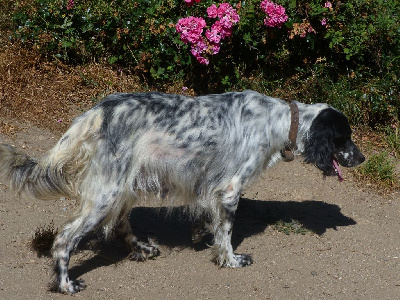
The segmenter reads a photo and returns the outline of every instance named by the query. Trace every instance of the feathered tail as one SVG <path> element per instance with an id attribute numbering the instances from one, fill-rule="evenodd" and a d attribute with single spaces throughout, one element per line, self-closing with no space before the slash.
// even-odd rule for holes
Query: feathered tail
<path id="1" fill-rule="evenodd" d="M 88 162 L 95 150 L 96 133 L 100 124 L 99 120 L 101 115 L 95 111 L 90 113 L 86 118 L 77 118 L 69 129 L 52 149 L 40 160 L 36 160 L 8 145 L 0 144 L 0 177 L 6 179 L 14 191 L 29 196 L 33 196 L 40 199 L 54 199 L 58 197 L 71 197 L 75 198 L 83 175 L 87 168 Z"/>
<path id="2" fill-rule="evenodd" d="M 73 193 L 67 179 L 60 168 L 53 167 L 49 164 L 44 164 L 33 159 L 11 146 L 3 144 L 0 144 L 0 173 L 10 184 L 13 190 L 19 193 L 33 196 L 40 199 L 52 199 L 63 196 L 68 197 L 72 196 Z"/>

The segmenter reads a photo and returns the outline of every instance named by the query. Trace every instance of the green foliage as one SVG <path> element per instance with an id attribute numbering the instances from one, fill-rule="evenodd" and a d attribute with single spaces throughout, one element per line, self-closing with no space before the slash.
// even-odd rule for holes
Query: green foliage
<path id="1" fill-rule="evenodd" d="M 67 9 L 67 1 L 45 0 L 36 0 L 31 2 L 16 2 L 15 6 L 14 21 L 18 27 L 15 32 L 18 39 L 25 43 L 30 43 L 44 54 L 71 63 L 80 63 L 95 60 L 104 59 L 112 64 L 117 63 L 144 73 L 150 73 L 154 78 L 163 80 L 168 79 L 180 67 L 187 66 L 191 61 L 189 55 L 179 40 L 174 27 L 176 16 L 181 14 L 184 7 L 177 1 L 149 1 L 145 0 L 133 1 L 110 1 L 98 0 L 76 1 L 72 9 Z"/>
<path id="2" fill-rule="evenodd" d="M 367 161 L 359 168 L 360 173 L 365 176 L 366 176 L 372 180 L 377 183 L 384 184 L 390 186 L 394 185 L 396 179 L 395 174 L 395 168 L 392 162 L 388 153 L 385 151 L 380 153 L 371 155 Z"/>
<path id="3" fill-rule="evenodd" d="M 400 128 L 394 124 L 393 125 L 384 127 L 385 140 L 389 146 L 389 150 L 394 156 L 399 157 L 400 157 Z"/>
<path id="4" fill-rule="evenodd" d="M 289 222 L 278 221 L 274 226 L 274 229 L 280 232 L 282 232 L 286 234 L 287 235 L 294 234 L 298 234 L 305 235 L 305 234 L 310 231 L 304 227 L 301 223 L 296 220 L 292 220 Z"/>
<path id="5" fill-rule="evenodd" d="M 349 116 L 353 124 L 363 124 L 373 128 L 378 124 L 387 124 L 394 125 L 398 117 L 400 105 L 400 98 L 399 79 L 390 77 L 378 78 L 366 78 L 359 73 L 357 74 L 353 72 L 348 76 L 343 76 L 335 82 L 326 84 L 322 87 L 325 91 L 326 96 L 329 100 L 330 104 L 342 111 Z"/>
<path id="6" fill-rule="evenodd" d="M 302 101 L 314 102 L 323 100 L 349 112 L 355 122 L 367 122 L 372 125 L 398 119 L 400 103 L 399 77 L 400 71 L 400 6 L 397 0 L 374 0 L 331 1 L 333 7 L 326 7 L 326 0 L 299 1 L 293 0 L 274 0 L 285 8 L 289 18 L 282 28 L 267 28 L 262 21 L 267 16 L 260 8 L 261 0 L 237 1 L 226 1 L 236 8 L 241 18 L 239 24 L 234 28 L 232 37 L 222 41 L 220 53 L 209 57 L 211 63 L 207 66 L 200 65 L 190 53 L 189 46 L 182 42 L 174 27 L 180 18 L 190 16 L 203 17 L 211 25 L 206 12 L 207 7 L 218 2 L 210 0 L 205 0 L 188 7 L 183 0 L 139 0 L 135 1 L 75 0 L 72 9 L 67 9 L 67 0 L 13 1 L 13 17 L 16 39 L 41 51 L 43 55 L 70 63 L 81 63 L 101 60 L 131 70 L 155 84 L 160 84 L 184 81 L 186 86 L 191 86 L 199 93 L 248 88 L 257 83 L 246 79 L 262 73 L 259 85 L 274 88 L 289 81 L 293 84 L 290 88 L 295 89 L 297 85 L 308 85 L 307 89 L 296 91 Z M 294 82 L 293 77 L 301 81 Z"/>

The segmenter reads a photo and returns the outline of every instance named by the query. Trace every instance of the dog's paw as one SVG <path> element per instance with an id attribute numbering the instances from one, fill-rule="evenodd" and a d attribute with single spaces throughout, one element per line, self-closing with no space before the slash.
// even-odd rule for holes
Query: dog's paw
<path id="1" fill-rule="evenodd" d="M 229 260 L 225 261 L 226 262 L 222 265 L 225 267 L 238 268 L 248 266 L 252 264 L 253 262 L 253 260 L 251 256 L 246 254 L 234 254 Z"/>
<path id="2" fill-rule="evenodd" d="M 199 243 L 203 238 L 204 237 L 209 234 L 209 231 L 206 229 L 205 228 L 193 227 L 192 230 L 192 242 L 195 243 Z"/>
<path id="3" fill-rule="evenodd" d="M 251 255 L 243 254 L 235 254 L 236 261 L 237 261 L 239 265 L 238 267 L 243 267 L 251 265 L 253 263 L 253 259 L 252 259 Z"/>
<path id="4" fill-rule="evenodd" d="M 58 292 L 64 294 L 74 294 L 83 290 L 87 287 L 84 281 L 82 280 L 68 280 L 67 282 L 58 284 L 54 283 L 50 285 L 50 290 L 56 292 Z"/>
<path id="5" fill-rule="evenodd" d="M 139 261 L 145 261 L 145 260 L 154 258 L 160 255 L 160 250 L 159 250 L 157 245 L 151 240 L 150 239 L 149 243 L 143 243 L 141 242 L 136 245 L 136 249 L 131 252 L 129 256 L 128 256 L 130 260 Z"/>
<path id="6" fill-rule="evenodd" d="M 211 229 L 210 221 L 204 218 L 201 219 L 196 221 L 195 221 L 192 226 L 192 241 L 193 243 L 197 243 L 201 241 L 206 235 L 210 234 L 210 227 Z"/>

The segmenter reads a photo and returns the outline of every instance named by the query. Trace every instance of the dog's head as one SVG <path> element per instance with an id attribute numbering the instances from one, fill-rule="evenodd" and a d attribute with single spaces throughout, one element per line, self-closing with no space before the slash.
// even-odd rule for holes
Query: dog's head
<path id="1" fill-rule="evenodd" d="M 347 118 L 340 112 L 332 108 L 328 108 L 321 111 L 313 121 L 309 131 L 309 135 L 306 139 L 305 144 L 305 149 L 304 153 L 306 162 L 315 164 L 319 169 L 323 171 L 324 175 L 331 176 L 337 175 L 341 181 L 342 179 L 341 173 L 339 165 L 346 167 L 353 167 L 362 163 L 365 159 L 365 157 L 351 139 L 351 129 Z"/>

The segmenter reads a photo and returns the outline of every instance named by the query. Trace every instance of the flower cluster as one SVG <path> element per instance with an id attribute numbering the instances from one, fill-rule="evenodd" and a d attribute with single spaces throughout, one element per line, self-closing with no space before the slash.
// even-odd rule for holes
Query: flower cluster
<path id="1" fill-rule="evenodd" d="M 179 20 L 175 27 L 177 32 L 180 33 L 180 37 L 183 42 L 191 45 L 191 52 L 201 64 L 208 64 L 208 60 L 201 56 L 202 53 L 206 51 L 208 47 L 202 35 L 203 31 L 206 26 L 205 19 L 191 16 L 185 18 L 179 19 Z"/>
<path id="2" fill-rule="evenodd" d="M 233 25 L 239 22 L 240 18 L 236 11 L 230 4 L 226 3 L 222 3 L 218 7 L 214 4 L 207 8 L 207 11 L 209 18 L 220 18 L 211 26 L 211 30 L 206 30 L 206 36 L 210 42 L 219 43 L 223 39 L 232 35 L 232 29 Z"/>
<path id="3" fill-rule="evenodd" d="M 76 1 L 72 0 L 68 0 L 67 6 L 67 10 L 69 10 L 73 9 L 75 3 L 74 2 Z"/>
<path id="4" fill-rule="evenodd" d="M 265 0 L 261 2 L 260 6 L 263 11 L 267 14 L 267 16 L 264 20 L 264 24 L 268 27 L 276 27 L 281 28 L 281 27 L 288 19 L 288 17 L 285 12 L 285 8 L 277 4 L 276 4 L 269 0 Z"/>
<path id="5" fill-rule="evenodd" d="M 329 1 L 327 1 L 326 3 L 325 1 L 324 8 L 326 8 L 330 11 L 333 11 L 333 7 L 331 2 Z M 321 21 L 321 25 L 327 28 L 329 28 L 328 22 L 328 18 L 324 17 Z"/>
<path id="6" fill-rule="evenodd" d="M 185 18 L 179 19 L 175 27 L 178 33 L 180 33 L 180 37 L 183 42 L 191 45 L 191 54 L 196 57 L 197 61 L 202 64 L 209 65 L 209 60 L 205 57 L 208 55 L 216 55 L 220 50 L 220 44 L 223 39 L 232 35 L 232 29 L 235 24 L 239 22 L 239 16 L 229 3 L 222 3 L 218 7 L 214 4 L 207 8 L 208 17 L 212 19 L 218 18 L 212 26 L 205 31 L 205 39 L 203 36 L 203 31 L 206 26 L 206 23 L 204 19 L 191 16 Z"/>
<path id="7" fill-rule="evenodd" d="M 180 37 L 183 42 L 187 44 L 194 44 L 198 42 L 201 38 L 203 31 L 204 27 L 206 27 L 206 24 L 205 19 L 191 16 L 189 17 L 183 18 L 179 20 L 175 27 L 177 31 L 177 32 L 181 33 Z"/>
<path id="8" fill-rule="evenodd" d="M 321 20 L 321 25 L 325 27 L 328 27 L 327 21 L 329 20 L 325 17 Z"/>
<path id="9" fill-rule="evenodd" d="M 327 8 L 331 9 L 332 7 L 332 3 L 329 1 L 327 1 L 324 6 L 326 8 Z"/>
<path id="10" fill-rule="evenodd" d="M 202 0 L 185 0 L 185 2 L 188 6 L 192 6 L 196 1 L 198 3 Z"/>

